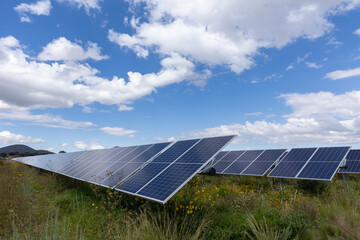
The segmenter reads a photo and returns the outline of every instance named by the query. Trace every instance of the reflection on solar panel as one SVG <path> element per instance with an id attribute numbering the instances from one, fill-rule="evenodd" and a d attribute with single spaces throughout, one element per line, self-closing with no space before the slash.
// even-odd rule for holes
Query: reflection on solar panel
<path id="1" fill-rule="evenodd" d="M 268 177 L 287 178 L 295 178 L 299 172 L 304 166 L 307 162 L 310 159 L 317 149 L 318 148 L 295 148 L 290 150 L 287 154 L 281 161 L 268 175 Z"/>
<path id="2" fill-rule="evenodd" d="M 37 156 L 18 158 L 14 160 L 36 167 L 51 171 L 77 179 L 84 181 L 111 188 L 122 184 L 118 190 L 134 194 L 152 200 L 159 202 L 164 203 L 172 196 L 197 173 L 210 163 L 213 157 L 236 136 L 219 137 L 198 139 L 180 141 L 173 143 L 162 143 L 145 145 L 88 151 Z"/>
<path id="3" fill-rule="evenodd" d="M 202 170 L 220 150 L 228 144 L 235 136 L 228 136 L 222 137 L 207 138 L 196 140 L 178 141 L 151 162 L 128 179 L 118 187 L 115 189 L 162 203 L 166 202 L 184 185 L 195 175 Z"/>
<path id="4" fill-rule="evenodd" d="M 306 179 L 327 180 L 331 180 L 339 168 L 340 165 L 349 151 L 350 147 L 324 147 L 318 149 L 314 155 L 308 162 L 305 166 L 297 176 L 298 179 Z"/>
<path id="5" fill-rule="evenodd" d="M 342 168 L 338 171 L 341 173 L 360 173 L 360 149 L 354 149 L 350 150 L 346 157 L 346 162 L 347 168 Z"/>
<path id="6" fill-rule="evenodd" d="M 287 149 L 272 149 L 270 150 L 266 150 L 253 161 L 241 174 L 242 175 L 260 176 L 264 176 L 281 156 L 283 155 L 286 150 Z"/>

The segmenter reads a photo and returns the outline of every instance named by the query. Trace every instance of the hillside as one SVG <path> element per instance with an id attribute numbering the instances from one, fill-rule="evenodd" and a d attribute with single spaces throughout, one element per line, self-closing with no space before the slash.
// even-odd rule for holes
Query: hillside
<path id="1" fill-rule="evenodd" d="M 20 144 L 14 144 L 16 145 L 12 145 L 0 148 L 0 154 L 4 154 L 17 153 L 20 155 L 26 154 L 37 155 L 48 154 L 52 154 L 52 152 L 45 150 L 36 150 L 26 145 Z"/>

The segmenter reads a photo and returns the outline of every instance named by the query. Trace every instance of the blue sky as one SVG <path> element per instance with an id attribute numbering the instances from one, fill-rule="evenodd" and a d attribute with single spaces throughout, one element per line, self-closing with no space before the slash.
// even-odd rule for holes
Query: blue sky
<path id="1" fill-rule="evenodd" d="M 0 147 L 21 142 L 38 149 L 74 151 L 82 149 L 108 148 L 117 145 L 124 146 L 187 138 L 235 134 L 240 135 L 227 149 L 250 149 L 263 148 L 346 145 L 360 148 L 360 1 L 247 1 L 188 0 L 184 1 L 156 0 L 45 0 L 35 1 L 13 0 L 1 2 L 0 16 Z"/>

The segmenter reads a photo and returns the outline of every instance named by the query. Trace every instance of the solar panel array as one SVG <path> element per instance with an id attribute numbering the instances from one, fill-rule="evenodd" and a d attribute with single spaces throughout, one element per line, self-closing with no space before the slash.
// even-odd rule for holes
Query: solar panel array
<path id="1" fill-rule="evenodd" d="M 14 160 L 36 167 L 54 172 L 87 182 L 110 188 L 114 188 L 122 184 L 116 189 L 159 202 L 164 203 L 170 199 L 175 193 L 206 165 L 209 164 L 213 157 L 221 151 L 235 136 L 220 137 L 186 140 L 180 141 L 136 146 L 68 153 L 54 154 L 38 156 L 18 158 Z M 123 190 L 122 186 L 130 189 L 129 191 Z"/>
<path id="2" fill-rule="evenodd" d="M 360 149 L 352 149 L 354 150 L 350 150 L 346 157 L 346 168 L 340 168 L 339 172 L 342 173 L 360 173 Z"/>
<path id="3" fill-rule="evenodd" d="M 350 147 L 323 147 L 319 148 L 296 148 L 292 149 L 288 152 L 284 149 L 257 150 L 237 151 L 225 151 L 220 153 L 215 157 L 213 166 L 217 173 L 224 174 L 259 176 L 264 176 L 270 170 L 268 177 L 301 179 L 324 180 L 331 180 L 337 172 L 360 173 L 360 150 L 354 150 L 349 152 Z M 348 155 L 346 162 L 349 167 L 346 169 L 338 169 L 344 163 L 346 155 Z"/>

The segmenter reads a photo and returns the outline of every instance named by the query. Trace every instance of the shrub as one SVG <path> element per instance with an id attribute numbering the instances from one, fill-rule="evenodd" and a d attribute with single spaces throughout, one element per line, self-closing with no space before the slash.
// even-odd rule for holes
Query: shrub
<path id="1" fill-rule="evenodd" d="M 330 183 L 325 181 L 307 180 L 299 180 L 297 183 L 298 188 L 303 190 L 311 194 L 321 194 L 325 192 L 328 188 L 329 184 Z"/>

